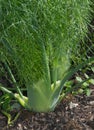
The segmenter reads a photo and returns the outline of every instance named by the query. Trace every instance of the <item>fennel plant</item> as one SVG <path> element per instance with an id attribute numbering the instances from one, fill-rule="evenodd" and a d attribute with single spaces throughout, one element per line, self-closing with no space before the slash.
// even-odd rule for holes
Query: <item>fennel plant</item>
<path id="1" fill-rule="evenodd" d="M 3 62 L 9 74 L 14 85 L 17 90 L 17 93 L 14 93 L 1 85 L 0 86 L 1 90 L 11 94 L 13 96 L 20 102 L 22 106 L 30 110 L 40 112 L 45 112 L 52 111 L 64 95 L 62 91 L 65 83 L 74 73 L 84 66 L 84 64 L 88 63 L 94 59 L 93 58 L 82 64 L 77 66 L 75 69 L 69 70 L 71 65 L 70 57 L 79 49 L 81 39 L 83 41 L 86 36 L 88 28 L 90 21 L 90 17 L 91 7 L 90 9 L 91 1 L 89 0 L 76 0 L 78 1 L 72 0 L 43 0 L 18 0 L 20 1 L 12 0 L 0 0 L 0 54 L 2 58 L 2 62 Z M 27 97 L 22 95 L 24 94 L 21 91 L 21 87 L 23 83 L 27 90 Z M 11 69 L 12 63 L 15 67 L 19 78 L 19 82 L 16 78 L 15 74 L 13 74 L 13 70 Z"/>

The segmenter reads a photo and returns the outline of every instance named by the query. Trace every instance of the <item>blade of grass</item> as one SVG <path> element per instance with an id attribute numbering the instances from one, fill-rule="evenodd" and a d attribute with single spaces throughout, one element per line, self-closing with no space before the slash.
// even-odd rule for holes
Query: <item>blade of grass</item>
<path id="1" fill-rule="evenodd" d="M 2 91 L 7 93 L 13 96 L 14 98 L 14 93 L 6 88 L 1 85 L 3 84 L 0 84 L 0 90 L 2 90 Z"/>
<path id="2" fill-rule="evenodd" d="M 17 91 L 22 98 L 23 96 L 23 95 L 18 85 L 17 84 L 17 83 L 13 74 L 12 73 L 12 72 L 6 61 L 5 60 L 4 64 L 12 80 L 15 87 L 16 87 Z"/>

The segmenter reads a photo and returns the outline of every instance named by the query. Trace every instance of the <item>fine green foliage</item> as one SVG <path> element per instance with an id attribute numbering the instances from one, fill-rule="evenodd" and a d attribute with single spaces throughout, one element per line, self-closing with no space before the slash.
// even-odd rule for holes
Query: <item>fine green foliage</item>
<path id="1" fill-rule="evenodd" d="M 13 96 L 20 101 L 20 104 L 24 99 L 26 102 L 26 104 L 22 103 L 23 106 L 31 110 L 41 112 L 45 112 L 53 110 L 57 104 L 59 100 L 64 83 L 69 79 L 72 74 L 82 67 L 82 65 L 76 69 L 67 73 L 71 65 L 70 59 L 73 55 L 79 48 L 80 44 L 79 45 L 80 40 L 84 40 L 87 35 L 87 27 L 90 22 L 90 17 L 91 7 L 90 9 L 91 1 L 89 0 L 76 0 L 78 1 L 72 0 L 43 0 L 21 0 L 17 1 L 13 0 L 0 0 L 0 55 L 3 55 L 4 58 L 3 61 L 17 90 L 19 94 Z M 13 74 L 11 69 L 12 63 L 15 67 L 17 72 L 19 76 L 19 85 L 21 86 L 23 82 L 27 90 L 27 94 L 28 100 L 25 96 L 24 98 L 23 95 L 19 89 L 16 79 Z M 1 86 L 1 90 L 7 91 Z"/>

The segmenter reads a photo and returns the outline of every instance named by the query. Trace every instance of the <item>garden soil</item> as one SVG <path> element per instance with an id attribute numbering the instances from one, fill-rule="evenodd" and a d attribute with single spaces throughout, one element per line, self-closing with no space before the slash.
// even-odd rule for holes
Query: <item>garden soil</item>
<path id="1" fill-rule="evenodd" d="M 94 86 L 90 86 L 91 93 L 90 96 L 82 95 L 78 95 L 74 97 L 70 95 L 69 95 L 62 101 L 61 102 L 54 111 L 55 112 L 43 113 L 38 113 L 30 112 L 26 110 L 22 109 L 19 111 L 20 113 L 20 115 L 15 123 L 11 126 L 7 126 L 7 119 L 1 112 L 0 115 L 0 130 L 94 130 Z M 17 113 L 17 112 L 13 112 L 13 114 L 12 116 Z"/>

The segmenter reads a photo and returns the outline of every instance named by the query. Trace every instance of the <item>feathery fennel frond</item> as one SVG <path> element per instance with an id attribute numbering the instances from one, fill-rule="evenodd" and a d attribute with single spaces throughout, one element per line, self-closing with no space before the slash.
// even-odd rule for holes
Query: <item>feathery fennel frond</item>
<path id="1" fill-rule="evenodd" d="M 17 69 L 20 76 L 20 80 L 25 80 L 25 84 L 28 89 L 28 96 L 32 98 L 29 99 L 29 103 L 36 111 L 37 109 L 37 105 L 42 112 L 45 107 L 48 111 L 49 107 L 49 99 L 52 95 L 51 96 L 52 91 L 51 84 L 54 83 L 54 87 L 56 87 L 56 82 L 64 77 L 65 72 L 69 70 L 70 64 L 70 59 L 72 54 L 76 52 L 80 45 L 79 44 L 80 40 L 84 40 L 84 38 L 87 34 L 88 27 L 87 26 L 90 22 L 90 8 L 91 0 L 83 0 L 85 1 L 79 0 L 75 1 L 75 0 L 48 0 L 21 0 L 17 1 L 13 0 L 0 0 L 0 39 L 0 44 L 1 48 L 4 44 L 4 38 L 7 42 L 11 49 L 12 47 L 13 55 L 7 51 L 6 55 L 16 64 Z M 44 102 L 46 98 L 47 102 Z M 44 108 L 41 105 L 44 104 Z M 40 94 L 40 99 L 39 97 Z M 41 99 L 41 104 L 40 102 Z"/>

